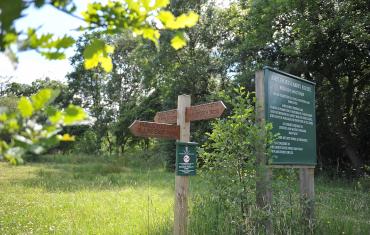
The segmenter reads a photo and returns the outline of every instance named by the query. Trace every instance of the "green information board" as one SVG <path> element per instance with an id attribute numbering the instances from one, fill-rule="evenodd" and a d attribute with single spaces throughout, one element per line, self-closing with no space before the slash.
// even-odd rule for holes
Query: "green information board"
<path id="1" fill-rule="evenodd" d="M 272 155 L 271 164 L 276 165 L 316 165 L 316 135 L 315 112 L 315 83 L 305 80 L 290 74 L 267 67 L 264 68 L 265 110 L 266 121 L 272 123 L 273 127 L 273 133 L 279 133 L 278 139 L 272 144 Z"/>
<path id="2" fill-rule="evenodd" d="M 198 144 L 193 142 L 176 142 L 176 175 L 183 176 L 191 176 L 196 174 L 197 156 L 197 149 L 196 149 Z"/>

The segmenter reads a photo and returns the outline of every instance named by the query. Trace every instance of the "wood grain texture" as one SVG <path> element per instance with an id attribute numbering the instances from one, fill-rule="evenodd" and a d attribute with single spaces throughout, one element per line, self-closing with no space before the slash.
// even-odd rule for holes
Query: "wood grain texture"
<path id="1" fill-rule="evenodd" d="M 303 218 L 309 229 L 312 229 L 314 226 L 314 209 L 315 205 L 314 182 L 314 168 L 301 168 L 299 173 L 300 181 L 300 189 L 301 199 Z"/>
<path id="2" fill-rule="evenodd" d="M 186 122 L 201 120 L 213 119 L 214 118 L 220 117 L 226 108 L 222 101 L 216 101 L 218 102 L 214 102 L 197 105 L 186 108 Z"/>
<path id="3" fill-rule="evenodd" d="M 188 202 L 189 180 L 189 176 L 179 176 L 175 175 L 175 197 L 174 220 L 174 235 L 187 235 L 188 211 Z M 189 107 L 191 104 L 191 97 L 188 95 L 179 95 L 178 98 L 178 108 L 177 123 L 180 127 L 180 142 L 190 142 L 190 122 L 186 122 L 185 117 L 186 107 Z"/>
<path id="4" fill-rule="evenodd" d="M 172 109 L 172 110 L 157 112 L 154 118 L 154 121 L 158 123 L 163 123 L 176 124 L 177 122 L 177 109 Z"/>
<path id="5" fill-rule="evenodd" d="M 272 198 L 271 181 L 272 173 L 272 169 L 267 166 L 266 145 L 263 135 L 264 136 L 266 135 L 264 125 L 265 127 L 265 99 L 264 76 L 263 71 L 257 71 L 255 76 L 256 94 L 256 101 L 257 123 L 260 130 L 259 135 L 260 135 L 256 145 L 256 199 L 257 207 L 269 213 L 271 212 Z M 266 234 L 273 234 L 273 227 L 271 218 L 267 218 L 262 221 L 265 228 Z"/>
<path id="6" fill-rule="evenodd" d="M 135 120 L 130 126 L 129 128 L 133 135 L 137 136 L 146 137 L 150 137 L 164 139 L 179 139 L 180 137 L 180 128 L 178 125 L 174 125 L 161 123 L 142 121 Z"/>

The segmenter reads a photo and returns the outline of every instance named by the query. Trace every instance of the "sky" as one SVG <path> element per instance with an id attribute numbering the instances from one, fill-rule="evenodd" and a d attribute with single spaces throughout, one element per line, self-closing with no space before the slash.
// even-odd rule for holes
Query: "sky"
<path id="1" fill-rule="evenodd" d="M 48 60 L 43 57 L 34 51 L 30 51 L 19 53 L 18 56 L 19 62 L 16 69 L 9 60 L 6 55 L 0 52 L 0 75 L 13 77 L 11 81 L 15 82 L 26 83 L 28 84 L 37 79 L 48 77 L 54 80 L 64 81 L 65 75 L 72 70 L 68 58 L 74 54 L 74 49 L 71 48 L 66 51 L 67 59 L 61 60 Z M 77 19 L 55 9 L 49 6 L 45 6 L 40 9 L 31 8 L 25 11 L 26 16 L 16 21 L 16 28 L 19 30 L 25 30 L 29 27 L 35 27 L 42 26 L 38 32 L 39 33 L 52 33 L 59 37 L 67 34 L 77 39 L 82 33 L 74 30 L 83 24 L 83 22 Z M 86 9 L 87 0 L 76 0 L 77 8 L 77 14 Z"/>

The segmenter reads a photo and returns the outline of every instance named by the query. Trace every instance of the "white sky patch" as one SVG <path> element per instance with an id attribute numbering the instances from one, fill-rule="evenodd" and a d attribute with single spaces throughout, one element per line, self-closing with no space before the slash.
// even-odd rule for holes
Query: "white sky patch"
<path id="1" fill-rule="evenodd" d="M 19 64 L 15 70 L 12 64 L 7 57 L 3 54 L 0 55 L 0 76 L 12 77 L 11 81 L 14 82 L 29 84 L 33 81 L 38 79 L 42 79 L 48 77 L 53 80 L 65 81 L 65 76 L 68 72 L 72 71 L 72 66 L 70 65 L 68 60 L 63 60 L 53 61 L 47 60 L 42 57 L 35 52 L 27 52 L 19 56 Z"/>
<path id="2" fill-rule="evenodd" d="M 230 5 L 233 1 L 234 0 L 216 0 L 216 4 L 218 7 L 225 8 L 229 7 Z"/>
<path id="3" fill-rule="evenodd" d="M 22 52 L 17 54 L 19 61 L 18 66 L 14 67 L 5 54 L 0 53 L 0 76 L 12 77 L 13 82 L 25 83 L 29 84 L 36 79 L 41 79 L 48 77 L 53 80 L 64 81 L 67 73 L 73 70 L 69 62 L 68 58 L 74 54 L 74 49 L 71 48 L 66 51 L 67 58 L 63 60 L 48 60 L 34 51 L 30 51 Z M 25 31 L 30 27 L 36 28 L 40 26 L 42 27 L 37 31 L 37 34 L 48 33 L 52 33 L 56 36 L 70 35 L 76 39 L 83 33 L 76 30 L 79 26 L 83 25 L 84 22 L 57 10 L 50 6 L 45 6 L 40 9 L 30 8 L 25 12 L 26 16 L 16 21 L 16 29 Z M 76 0 L 77 8 L 76 14 L 79 14 L 81 11 L 86 9 L 88 1 L 84 0 Z"/>

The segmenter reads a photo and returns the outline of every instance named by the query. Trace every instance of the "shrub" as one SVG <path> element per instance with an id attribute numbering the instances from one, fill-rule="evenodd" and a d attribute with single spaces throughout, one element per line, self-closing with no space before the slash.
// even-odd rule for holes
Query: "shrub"
<path id="1" fill-rule="evenodd" d="M 235 213 L 229 218 L 233 218 L 232 222 L 240 229 L 242 233 L 250 229 L 251 221 L 247 221 L 248 215 L 252 214 L 251 210 L 255 210 L 256 164 L 256 160 L 255 147 L 258 141 L 267 136 L 268 138 L 262 141 L 271 142 L 272 137 L 263 133 L 270 133 L 271 125 L 267 125 L 265 130 L 260 130 L 256 124 L 255 119 L 254 99 L 251 93 L 247 93 L 243 88 L 236 90 L 236 96 L 233 97 L 227 96 L 222 97 L 232 108 L 231 115 L 224 119 L 219 119 L 212 124 L 213 130 L 209 135 L 209 140 L 204 144 L 200 154 L 200 159 L 204 162 L 203 169 L 205 172 L 204 176 L 209 180 L 213 187 L 213 194 L 223 206 L 225 211 L 229 211 Z"/>

